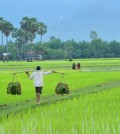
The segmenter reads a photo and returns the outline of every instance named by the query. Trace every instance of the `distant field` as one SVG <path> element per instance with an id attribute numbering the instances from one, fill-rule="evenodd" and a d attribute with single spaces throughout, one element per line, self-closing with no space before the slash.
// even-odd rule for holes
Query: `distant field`
<path id="1" fill-rule="evenodd" d="M 41 132 L 43 134 L 95 134 L 116 134 L 120 132 L 119 121 L 120 123 L 119 116 L 119 93 L 120 87 L 116 85 L 116 89 L 109 86 L 110 89 L 108 90 L 92 94 L 79 96 L 73 97 L 75 98 L 71 100 L 61 101 L 53 104 L 41 106 L 33 110 L 32 108 L 17 114 L 14 118 L 14 114 L 9 115 L 9 117 L 2 117 L 0 124 L 0 134 L 27 134 L 25 133 L 33 134 L 33 132 L 37 133 Z M 22 61 L 20 62 L 0 62 L 0 105 L 16 104 L 18 102 L 23 102 L 31 99 L 35 99 L 35 91 L 32 80 L 31 82 L 23 71 L 32 70 L 34 71 L 37 65 L 40 65 L 44 71 L 53 70 L 60 73 L 51 74 L 44 77 L 44 81 L 45 85 L 43 89 L 42 97 L 48 97 L 51 95 L 55 96 L 55 88 L 60 81 L 64 82 L 68 84 L 71 92 L 77 89 L 82 90 L 88 87 L 99 87 L 100 83 L 102 85 L 108 84 L 109 82 L 113 82 L 120 81 L 120 59 L 83 59 L 71 61 L 66 60 L 62 60 L 31 62 Z M 22 94 L 14 96 L 15 95 L 7 95 L 6 90 L 8 83 L 12 81 L 14 72 L 21 72 L 16 75 L 18 80 L 21 84 L 22 88 Z M 72 64 L 73 62 L 77 64 L 79 61 L 81 64 L 81 70 L 72 70 Z M 61 79 L 61 72 L 64 73 L 64 79 Z"/>

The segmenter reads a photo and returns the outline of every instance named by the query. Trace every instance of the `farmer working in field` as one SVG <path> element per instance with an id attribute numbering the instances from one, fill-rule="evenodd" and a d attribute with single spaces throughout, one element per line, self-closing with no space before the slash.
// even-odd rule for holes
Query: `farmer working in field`
<path id="1" fill-rule="evenodd" d="M 47 72 L 42 71 L 40 66 L 38 66 L 36 67 L 36 71 L 34 71 L 30 76 L 28 71 L 24 72 L 28 75 L 29 79 L 34 79 L 34 84 L 36 91 L 36 103 L 39 104 L 40 104 L 40 94 L 42 93 L 42 89 L 44 85 L 43 80 L 43 76 L 48 74 L 55 73 L 55 71 L 51 71 Z"/>
<path id="2" fill-rule="evenodd" d="M 77 65 L 77 70 L 81 70 L 80 69 L 81 66 L 79 62 Z"/>

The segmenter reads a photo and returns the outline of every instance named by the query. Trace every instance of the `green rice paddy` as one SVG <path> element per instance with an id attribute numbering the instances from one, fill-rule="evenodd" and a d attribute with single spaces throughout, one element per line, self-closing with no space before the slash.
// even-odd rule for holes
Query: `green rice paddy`
<path id="1" fill-rule="evenodd" d="M 119 124 L 120 120 L 119 116 L 120 112 L 120 106 L 119 101 L 120 91 L 120 59 L 81 59 L 70 62 L 66 60 L 52 61 L 26 62 L 27 61 L 15 62 L 0 62 L 0 112 L 7 111 L 8 116 L 4 115 L 0 117 L 0 134 L 37 134 L 77 134 L 120 134 L 120 126 Z M 44 71 L 54 70 L 60 73 L 51 74 L 44 77 L 44 85 L 43 91 L 41 97 L 41 104 L 38 106 L 36 106 L 35 101 L 35 90 L 33 85 L 33 81 L 29 80 L 24 72 L 28 70 L 35 70 L 37 65 L 40 65 Z M 13 73 L 19 72 L 16 76 L 15 81 L 19 81 L 21 83 L 22 91 L 22 95 L 18 95 L 14 96 L 6 93 L 8 83 L 13 80 Z M 55 88 L 60 81 L 67 83 L 70 89 L 70 95 L 59 96 L 55 94 Z M 9 110 L 9 106 L 16 106 L 12 109 L 18 108 L 17 104 L 25 103 L 27 108 L 27 101 L 33 100 L 32 102 L 35 106 L 34 108 L 30 107 L 21 111 L 16 113 Z M 81 70 L 71 70 L 73 62 L 77 64 L 79 61 L 81 64 Z M 61 79 L 61 73 L 65 73 L 63 79 Z M 93 88 L 97 92 L 89 92 Z M 61 102 L 62 98 L 68 98 L 62 101 Z M 45 102 L 45 98 L 47 98 L 47 103 Z M 58 98 L 57 103 L 55 100 Z M 50 99 L 53 100 L 49 103 Z M 101 89 L 99 92 L 98 88 Z M 71 99 L 71 94 L 73 96 Z M 111 85 L 114 84 L 114 87 Z"/>

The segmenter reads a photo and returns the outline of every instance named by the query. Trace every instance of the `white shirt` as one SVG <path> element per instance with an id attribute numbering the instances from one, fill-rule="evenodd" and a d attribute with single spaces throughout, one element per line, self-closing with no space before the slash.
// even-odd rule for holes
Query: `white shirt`
<path id="1" fill-rule="evenodd" d="M 43 87 L 44 85 L 43 80 L 43 76 L 48 74 L 53 73 L 51 71 L 47 72 L 44 72 L 40 70 L 41 71 L 37 70 L 31 74 L 29 78 L 32 79 L 34 79 L 34 86 L 37 87 Z"/>

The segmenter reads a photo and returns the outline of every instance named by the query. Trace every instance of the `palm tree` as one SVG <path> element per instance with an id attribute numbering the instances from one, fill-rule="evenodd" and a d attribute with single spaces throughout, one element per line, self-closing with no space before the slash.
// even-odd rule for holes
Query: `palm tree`
<path id="1" fill-rule="evenodd" d="M 8 43 L 8 37 L 12 31 L 13 30 L 13 26 L 10 22 L 6 21 L 4 21 L 3 26 L 3 32 L 6 37 L 6 46 Z"/>
<path id="2" fill-rule="evenodd" d="M 3 28 L 4 20 L 1 16 L 0 19 L 0 25 L 1 37 L 1 41 L 3 47 Z"/>
<path id="3" fill-rule="evenodd" d="M 22 50 L 22 46 L 26 43 L 27 43 L 29 39 L 28 32 L 22 29 L 23 28 L 16 29 L 18 28 L 14 28 L 14 30 L 12 32 L 12 37 L 16 39 L 15 41 L 16 43 L 16 48 L 17 52 L 16 50 L 17 55 L 16 53 L 17 57 L 18 58 L 21 60 L 22 60 L 22 52 L 23 54 Z"/>
<path id="4" fill-rule="evenodd" d="M 32 42 L 34 39 L 36 35 L 34 34 L 37 32 L 38 28 L 37 19 L 35 18 L 24 17 L 20 23 L 21 25 L 21 29 L 26 30 L 24 31 L 28 32 L 29 37 L 29 41 Z"/>
<path id="5" fill-rule="evenodd" d="M 29 39 L 28 33 L 24 30 L 22 28 L 16 29 L 18 28 L 14 28 L 12 32 L 12 37 L 18 39 L 19 37 L 21 41 L 22 39 L 23 44 L 27 43 Z"/>
<path id="6" fill-rule="evenodd" d="M 90 39 L 93 40 L 97 39 L 98 37 L 97 32 L 95 31 L 91 31 L 90 35 Z"/>
<path id="7" fill-rule="evenodd" d="M 42 42 L 42 37 L 47 31 L 47 26 L 42 22 L 38 22 L 38 29 L 37 33 L 41 36 L 41 44 Z"/>

